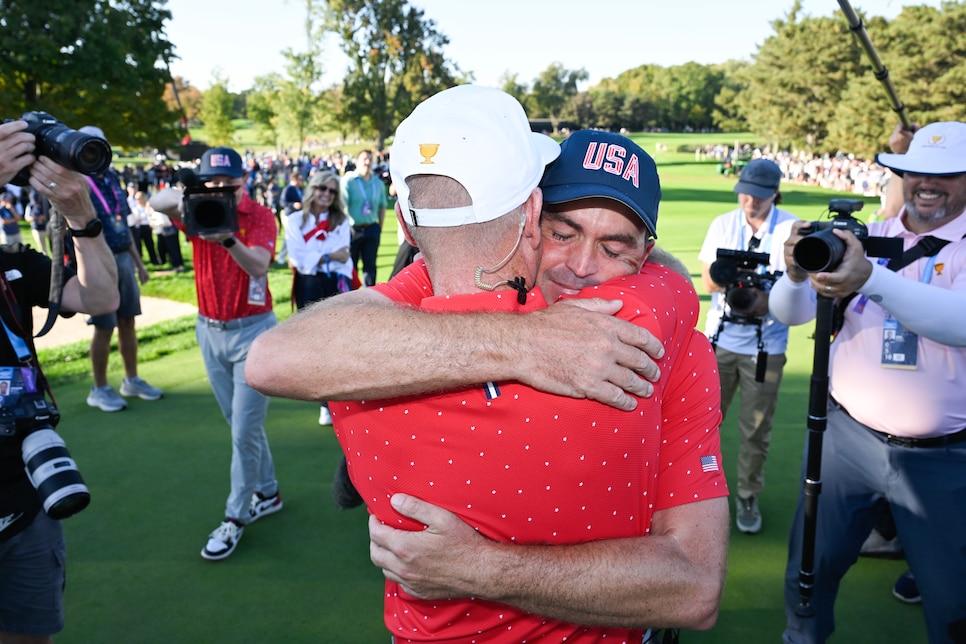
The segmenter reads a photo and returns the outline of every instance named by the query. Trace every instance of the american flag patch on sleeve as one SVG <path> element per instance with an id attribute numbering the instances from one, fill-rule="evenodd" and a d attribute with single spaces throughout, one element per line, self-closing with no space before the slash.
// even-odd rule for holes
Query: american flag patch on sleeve
<path id="1" fill-rule="evenodd" d="M 700 461 L 702 466 L 702 472 L 710 472 L 719 471 L 719 468 L 717 458 L 715 455 L 707 455 L 700 457 Z"/>

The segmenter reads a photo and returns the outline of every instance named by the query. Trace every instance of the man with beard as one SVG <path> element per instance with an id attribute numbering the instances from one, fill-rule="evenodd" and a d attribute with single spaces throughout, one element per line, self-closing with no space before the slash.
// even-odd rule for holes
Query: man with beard
<path id="1" fill-rule="evenodd" d="M 904 206 L 898 217 L 869 225 L 869 236 L 900 238 L 906 253 L 888 262 L 867 259 L 862 243 L 850 232 L 834 231 L 847 248 L 840 264 L 829 271 L 806 273 L 794 263 L 793 250 L 802 224 L 797 224 L 785 247 L 788 270 L 771 291 L 770 311 L 785 324 L 803 324 L 816 314 L 816 292 L 835 299 L 844 319 L 830 351 L 828 418 L 821 458 L 822 492 L 815 519 L 813 616 L 800 616 L 799 574 L 803 547 L 804 495 L 800 496 L 790 538 L 785 590 L 787 626 L 782 639 L 789 644 L 824 642 L 834 631 L 833 608 L 839 585 L 884 508 L 891 509 L 906 556 L 921 593 L 930 643 L 966 642 L 966 503 L 962 502 L 966 484 L 966 338 L 966 172 L 966 122 L 937 122 L 919 129 L 912 138 L 894 135 L 890 143 L 898 153 L 878 155 L 878 162 L 901 175 Z"/>

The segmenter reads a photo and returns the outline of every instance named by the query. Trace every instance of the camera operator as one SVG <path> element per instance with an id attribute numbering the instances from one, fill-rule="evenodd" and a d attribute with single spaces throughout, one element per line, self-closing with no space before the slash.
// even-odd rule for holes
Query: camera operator
<path id="1" fill-rule="evenodd" d="M 21 448 L 23 436 L 0 438 L 0 642 L 48 643 L 52 635 L 63 629 L 62 595 L 65 582 L 65 545 L 60 522 L 51 518 L 42 510 L 41 499 L 26 475 Z M 35 156 L 35 135 L 23 131 L 27 125 L 22 119 L 0 124 L 0 185 L 6 184 L 23 169 L 30 167 L 29 184 L 63 216 L 69 229 L 81 233 L 73 235 L 76 258 L 76 273 L 65 268 L 61 305 L 64 312 L 106 313 L 118 306 L 117 274 L 113 255 L 101 234 L 91 226 L 98 219 L 88 194 L 88 186 L 84 177 L 61 166 L 46 156 Z M 48 307 L 51 260 L 41 253 L 19 244 L 0 248 L 0 278 L 5 296 L 0 299 L 0 316 L 9 331 L 2 334 L 0 341 L 0 359 L 4 365 L 22 365 L 13 344 L 19 339 L 27 344 L 30 366 L 38 367 L 33 347 L 32 306 Z"/>
<path id="2" fill-rule="evenodd" d="M 789 325 L 806 322 L 816 315 L 816 292 L 835 299 L 844 321 L 829 351 L 829 406 L 821 457 L 822 493 L 817 507 L 814 561 L 813 618 L 797 615 L 803 537 L 804 495 L 800 496 L 791 534 L 785 588 L 787 626 L 783 637 L 786 643 L 823 642 L 834 630 L 833 608 L 839 585 L 885 506 L 891 509 L 908 563 L 918 583 L 931 644 L 966 641 L 966 441 L 966 263 L 966 122 L 936 122 L 917 131 L 912 139 L 894 135 L 889 141 L 895 153 L 878 155 L 878 162 L 901 175 L 904 206 L 898 217 L 869 225 L 869 235 L 902 239 L 905 252 L 900 260 L 869 260 L 870 252 L 851 231 L 834 231 L 846 246 L 841 262 L 827 271 L 806 273 L 793 263 L 798 227 L 785 245 L 789 269 L 772 291 L 771 311 Z"/>
<path id="3" fill-rule="evenodd" d="M 783 371 L 789 328 L 768 314 L 768 292 L 778 272 L 785 269 L 783 244 L 797 218 L 789 212 L 779 209 L 781 170 L 773 161 L 755 158 L 745 166 L 734 189 L 740 207 L 713 219 L 700 252 L 703 287 L 712 295 L 705 330 L 715 346 L 721 386 L 722 415 L 726 414 L 737 389 L 741 390 L 738 425 L 741 436 L 738 457 L 738 481 L 736 501 L 736 524 L 741 533 L 754 534 L 761 530 L 762 521 L 758 500 L 764 485 L 764 467 L 770 444 L 770 435 Z M 714 271 L 720 253 L 739 257 L 737 280 L 733 271 Z"/>
<path id="4" fill-rule="evenodd" d="M 232 430 L 231 489 L 226 504 L 225 519 L 211 534 L 200 555 L 207 560 L 221 560 L 232 554 L 247 525 L 262 517 L 283 509 L 272 458 L 264 428 L 270 398 L 251 388 L 245 381 L 244 369 L 249 347 L 258 335 L 276 324 L 267 278 L 278 232 L 274 216 L 270 209 L 253 202 L 246 190 L 246 171 L 239 154 L 229 147 L 211 148 L 202 155 L 199 178 L 209 190 L 218 191 L 228 187 L 232 205 L 237 203 L 237 230 L 188 234 L 192 245 L 199 312 L 196 334 L 214 394 L 224 416 Z M 187 230 L 188 217 L 182 215 L 182 192 L 176 189 L 165 189 L 155 194 L 150 201 L 153 208 L 168 215 L 179 229 Z M 212 231 L 223 226 L 209 226 Z"/>

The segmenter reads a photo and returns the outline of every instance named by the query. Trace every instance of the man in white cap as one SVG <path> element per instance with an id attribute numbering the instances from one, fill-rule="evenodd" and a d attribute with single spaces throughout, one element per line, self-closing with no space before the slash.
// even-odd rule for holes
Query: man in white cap
<path id="1" fill-rule="evenodd" d="M 724 416 L 740 388 L 737 422 L 740 438 L 738 452 L 735 520 L 739 532 L 756 535 L 762 528 L 759 498 L 764 489 L 764 471 L 783 372 L 789 329 L 768 313 L 768 292 L 776 276 L 785 270 L 784 246 L 796 217 L 778 206 L 781 202 L 780 184 L 783 172 L 771 159 L 751 160 L 743 169 L 734 189 L 739 207 L 712 219 L 699 254 L 702 265 L 702 284 L 711 297 L 705 329 L 715 349 L 722 394 L 722 412 Z"/>
<path id="2" fill-rule="evenodd" d="M 966 642 L 966 448 L 966 250 L 966 122 L 936 122 L 919 129 L 911 140 L 892 137 L 894 153 L 878 155 L 878 162 L 902 176 L 904 207 L 898 217 L 869 225 L 869 236 L 901 238 L 905 253 L 887 262 L 867 259 L 863 245 L 851 232 L 834 231 L 846 246 L 840 263 L 826 271 L 807 273 L 795 264 L 792 252 L 799 239 L 800 223 L 786 244 L 787 271 L 770 292 L 771 313 L 787 324 L 802 324 L 816 315 L 816 292 L 837 300 L 845 319 L 829 353 L 829 408 L 821 455 L 821 494 L 815 512 L 814 566 L 814 583 L 805 612 L 799 577 L 803 558 L 804 495 L 800 497 L 792 529 L 785 585 L 786 643 L 823 642 L 834 632 L 834 604 L 842 577 L 856 560 L 863 543 L 884 507 L 890 507 L 910 568 L 919 584 L 930 643 Z"/>
<path id="3" fill-rule="evenodd" d="M 537 187 L 545 164 L 557 155 L 552 140 L 531 132 L 520 104 L 500 91 L 461 85 L 424 101 L 397 129 L 390 167 L 399 196 L 399 213 L 409 236 L 426 256 L 387 284 L 374 287 L 394 300 L 441 313 L 457 327 L 467 318 L 457 312 L 486 310 L 522 313 L 546 307 L 541 292 L 531 290 L 545 238 L 567 240 L 584 248 L 573 253 L 592 263 L 611 259 L 618 278 L 593 290 L 591 296 L 624 300 L 623 316 L 657 335 L 665 350 L 651 400 L 630 396 L 629 411 L 541 393 L 514 382 L 489 382 L 430 397 L 330 404 L 336 432 L 346 452 L 352 477 L 372 513 L 373 559 L 387 575 L 386 623 L 392 633 L 409 641 L 525 640 L 544 638 L 574 642 L 643 640 L 648 626 L 709 627 L 715 620 L 723 579 L 726 536 L 726 488 L 719 469 L 717 383 L 694 385 L 697 373 L 713 376 L 713 357 L 706 339 L 695 330 L 697 299 L 684 277 L 658 266 L 648 275 L 637 275 L 651 246 L 659 187 L 653 160 L 616 142 L 581 138 L 573 143 L 592 170 L 640 187 L 650 203 L 640 213 L 607 196 L 587 197 L 584 207 L 600 212 L 601 220 L 579 219 L 568 204 L 552 205 L 547 231 L 541 231 L 542 191 Z M 502 584 L 440 595 L 417 588 L 382 562 L 379 529 L 403 528 L 422 535 L 423 524 L 408 517 L 427 510 L 424 500 L 466 521 L 471 541 L 468 551 L 512 559 L 518 575 L 502 575 Z M 252 348 L 247 376 L 265 384 L 260 355 L 293 368 L 289 343 L 313 326 L 311 310 Z M 577 295 L 584 270 L 558 271 L 558 290 Z M 700 401 L 685 420 L 683 385 Z M 407 346 L 408 355 L 432 362 L 438 357 L 420 347 Z M 532 570 L 549 565 L 554 570 L 536 585 Z M 605 219 L 612 227 L 602 244 L 595 235 Z M 574 565 L 585 573 L 590 560 L 600 564 L 595 574 L 577 574 Z M 658 466 L 661 461 L 689 470 L 675 473 Z M 512 597 L 525 579 L 530 592 Z M 449 354 L 447 359 L 463 362 L 467 356 Z M 403 325 L 396 334 L 409 338 Z M 637 298 L 647 291 L 647 305 Z"/>

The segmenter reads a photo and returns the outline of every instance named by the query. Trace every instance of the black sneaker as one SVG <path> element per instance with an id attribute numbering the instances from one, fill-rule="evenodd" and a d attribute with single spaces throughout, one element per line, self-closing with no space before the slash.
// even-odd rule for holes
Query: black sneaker
<path id="1" fill-rule="evenodd" d="M 921 602 L 921 598 L 916 581 L 911 571 L 905 571 L 897 580 L 893 588 L 892 592 L 895 597 L 903 602 L 913 604 Z"/>

